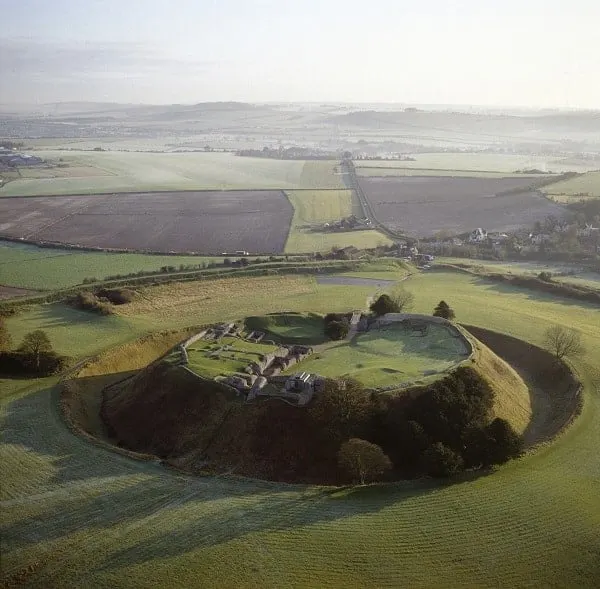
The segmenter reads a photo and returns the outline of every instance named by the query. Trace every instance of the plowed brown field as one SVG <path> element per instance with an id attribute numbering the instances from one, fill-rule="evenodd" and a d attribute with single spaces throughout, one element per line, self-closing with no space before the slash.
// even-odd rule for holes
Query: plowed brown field
<path id="1" fill-rule="evenodd" d="M 20 238 L 38 242 L 54 242 L 94 248 L 162 252 L 197 252 L 212 254 L 242 250 L 252 253 L 283 253 L 294 209 L 282 191 L 268 190 L 252 191 L 204 191 L 84 195 L 60 197 L 38 197 L 6 198 L 0 200 L 0 237 Z"/>

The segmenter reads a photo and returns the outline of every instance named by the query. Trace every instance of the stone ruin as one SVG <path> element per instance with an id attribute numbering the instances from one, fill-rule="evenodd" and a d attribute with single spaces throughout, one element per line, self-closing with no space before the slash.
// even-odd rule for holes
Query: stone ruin
<path id="1" fill-rule="evenodd" d="M 309 402 L 316 387 L 308 387 L 303 391 L 286 390 L 285 384 L 291 377 L 283 377 L 278 375 L 283 371 L 300 362 L 314 352 L 310 346 L 298 345 L 281 345 L 273 351 L 262 356 L 257 360 L 251 362 L 244 368 L 243 372 L 214 378 L 219 382 L 245 395 L 247 400 L 251 400 L 258 396 L 273 396 L 282 398 L 288 402 L 295 401 L 295 405 L 303 405 Z M 252 343 L 275 343 L 265 339 L 266 333 L 258 331 L 252 331 L 244 337 L 242 328 L 233 323 L 222 323 L 210 327 L 205 330 L 190 337 L 179 346 L 181 354 L 181 364 L 189 370 L 187 348 L 195 342 L 201 339 L 218 342 L 224 337 L 236 337 Z M 218 359 L 222 352 L 227 352 L 232 347 L 226 344 L 221 348 L 208 353 L 210 358 Z"/>

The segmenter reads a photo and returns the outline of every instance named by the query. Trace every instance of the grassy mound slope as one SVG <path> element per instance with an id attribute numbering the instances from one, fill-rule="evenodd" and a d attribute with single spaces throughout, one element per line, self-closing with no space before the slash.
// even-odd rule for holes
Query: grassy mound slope
<path id="1" fill-rule="evenodd" d="M 335 456 L 335 450 L 327 451 L 323 445 L 331 443 L 314 430 L 305 410 L 292 407 L 278 400 L 266 400 L 245 405 L 242 398 L 216 382 L 198 378 L 182 368 L 166 361 L 152 365 L 118 387 L 108 391 L 103 407 L 103 418 L 114 441 L 129 449 L 158 456 L 179 467 L 193 472 L 201 468 L 238 473 L 254 477 L 299 482 L 295 465 L 302 465 L 301 482 L 336 482 L 332 477 L 337 465 L 329 459 L 315 460 L 317 456 Z M 496 395 L 495 416 L 506 418 L 517 431 L 523 432 L 528 425 L 531 413 L 527 386 L 515 371 L 488 348 L 476 341 L 476 371 L 490 382 Z"/>
<path id="2" fill-rule="evenodd" d="M 488 381 L 495 394 L 493 411 L 495 417 L 506 419 L 518 433 L 524 433 L 531 419 L 532 411 L 530 393 L 527 385 L 518 373 L 506 362 L 484 344 L 474 338 L 470 338 L 475 348 L 474 362 L 472 366 L 482 377 Z"/>

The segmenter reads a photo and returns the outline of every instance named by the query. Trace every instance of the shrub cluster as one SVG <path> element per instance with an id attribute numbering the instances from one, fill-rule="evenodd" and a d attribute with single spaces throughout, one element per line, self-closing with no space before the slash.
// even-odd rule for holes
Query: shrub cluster
<path id="1" fill-rule="evenodd" d="M 109 315 L 113 313 L 113 307 L 110 301 L 107 299 L 100 298 L 93 293 L 88 291 L 80 291 L 68 301 L 74 307 L 83 310 L 91 311 L 103 315 Z"/>
<path id="2" fill-rule="evenodd" d="M 112 305 L 121 305 L 129 303 L 135 298 L 136 294 L 133 290 L 122 288 L 108 289 L 104 288 L 97 291 L 96 294 L 99 300 L 107 299 Z"/>
<path id="3" fill-rule="evenodd" d="M 350 322 L 349 324 L 350 317 L 348 314 L 334 313 L 329 313 L 324 318 L 324 334 L 332 340 L 341 340 L 345 338 L 349 332 Z"/>
<path id="4" fill-rule="evenodd" d="M 375 442 L 379 443 L 392 460 L 396 469 L 406 474 L 440 476 L 449 476 L 463 469 L 475 469 L 503 463 L 519 455 L 522 447 L 522 439 L 504 419 L 491 419 L 494 394 L 488 383 L 469 367 L 460 367 L 445 378 L 417 391 L 414 398 L 408 399 L 404 396 L 390 398 L 383 401 L 373 421 L 371 433 Z"/>
<path id="5" fill-rule="evenodd" d="M 70 358 L 60 355 L 53 351 L 39 353 L 39 365 L 36 357 L 31 354 L 18 350 L 10 351 L 0 352 L 0 374 L 15 376 L 40 377 L 47 376 L 58 373 L 68 366 Z"/>
<path id="6" fill-rule="evenodd" d="M 378 480 L 382 478 L 406 478 L 422 476 L 447 477 L 467 469 L 477 469 L 503 463 L 519 455 L 522 449 L 523 440 L 504 419 L 492 418 L 494 394 L 488 383 L 471 368 L 461 367 L 444 379 L 408 394 L 390 397 L 370 393 L 359 383 L 351 378 L 327 379 L 307 411 L 293 410 L 286 406 L 273 404 L 258 418 L 252 448 L 257 459 L 270 464 L 274 477 L 283 480 L 325 481 Z M 370 456 L 378 462 L 371 467 L 363 463 Z M 392 468 L 391 472 L 386 465 L 388 457 Z"/>

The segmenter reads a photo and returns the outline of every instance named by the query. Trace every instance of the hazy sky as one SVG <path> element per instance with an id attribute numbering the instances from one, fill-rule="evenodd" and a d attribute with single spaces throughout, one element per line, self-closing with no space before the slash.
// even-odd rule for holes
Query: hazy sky
<path id="1" fill-rule="evenodd" d="M 38 103 L 60 101 L 104 101 L 162 103 L 191 103 L 216 100 L 386 102 L 600 108 L 600 0 L 212 0 L 0 0 L 0 103 Z"/>

